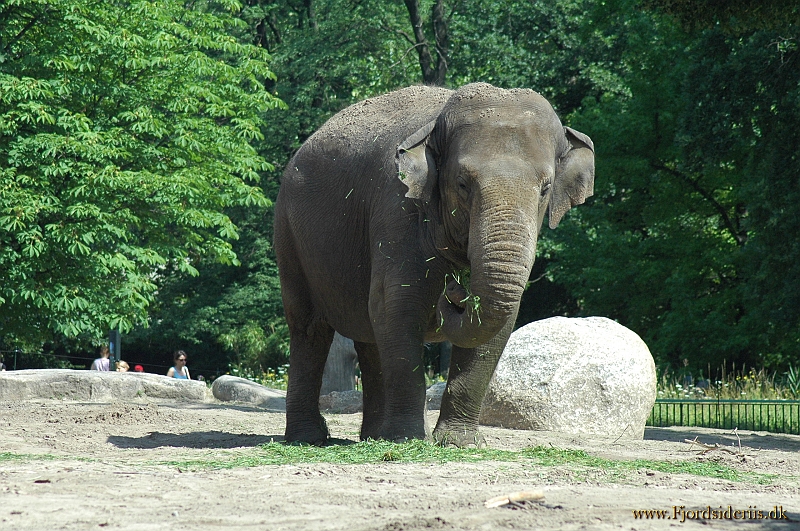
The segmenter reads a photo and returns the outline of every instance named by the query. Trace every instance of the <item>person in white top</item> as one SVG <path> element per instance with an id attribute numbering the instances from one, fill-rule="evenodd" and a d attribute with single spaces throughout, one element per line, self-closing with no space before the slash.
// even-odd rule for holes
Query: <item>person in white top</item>
<path id="1" fill-rule="evenodd" d="M 109 363 L 110 351 L 107 345 L 100 348 L 100 358 L 94 360 L 91 366 L 90 370 L 104 371 L 106 372 L 110 371 L 110 361 Z"/>

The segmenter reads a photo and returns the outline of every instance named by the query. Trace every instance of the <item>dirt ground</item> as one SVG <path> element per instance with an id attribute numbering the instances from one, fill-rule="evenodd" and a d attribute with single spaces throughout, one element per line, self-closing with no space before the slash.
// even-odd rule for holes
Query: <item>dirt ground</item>
<path id="1" fill-rule="evenodd" d="M 220 403 L 143 402 L 103 404 L 54 401 L 0 402 L 0 530 L 108 529 L 152 530 L 263 529 L 315 530 L 522 529 L 741 529 L 800 530 L 800 436 L 728 432 L 706 429 L 647 429 L 644 441 L 592 439 L 553 433 L 483 428 L 490 448 L 515 449 L 541 445 L 584 450 L 592 455 L 615 460 L 706 460 L 758 475 L 762 479 L 736 482 L 684 474 L 664 473 L 644 468 L 621 472 L 572 465 L 538 466 L 523 462 L 408 464 L 389 462 L 355 465 L 315 464 L 186 470 L 168 462 L 198 459 L 214 460 L 255 453 L 258 445 L 283 439 L 284 414 Z M 545 500 L 516 507 L 485 508 L 484 502 L 493 496 L 542 488 Z M 333 437 L 356 441 L 361 415 L 327 415 Z M 633 510 L 664 510 L 669 519 L 634 518 Z M 710 508 L 741 519 L 694 519 Z M 699 448 L 683 441 L 696 438 L 704 444 L 725 446 L 702 455 Z M 757 519 L 760 510 L 766 518 L 775 506 L 782 508 L 784 519 Z M 429 412 L 429 420 L 434 423 L 436 412 Z"/>

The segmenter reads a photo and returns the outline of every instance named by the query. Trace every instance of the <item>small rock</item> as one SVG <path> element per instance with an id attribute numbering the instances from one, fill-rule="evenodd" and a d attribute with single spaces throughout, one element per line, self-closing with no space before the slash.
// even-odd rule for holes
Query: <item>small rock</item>
<path id="1" fill-rule="evenodd" d="M 426 392 L 426 401 L 428 410 L 439 410 L 441 407 L 442 396 L 446 388 L 446 382 L 438 382 L 429 387 Z"/>
<path id="2" fill-rule="evenodd" d="M 275 410 L 285 411 L 286 407 L 285 392 L 280 390 L 268 388 L 255 382 L 239 377 L 228 375 L 223 375 L 216 379 L 212 386 L 212 392 L 214 397 L 222 401 L 229 401 L 242 402 L 259 407 Z"/>
<path id="3" fill-rule="evenodd" d="M 328 412 L 348 414 L 359 412 L 363 410 L 363 397 L 362 392 L 355 390 L 349 391 L 333 392 L 321 396 L 319 401 L 320 409 Z"/>

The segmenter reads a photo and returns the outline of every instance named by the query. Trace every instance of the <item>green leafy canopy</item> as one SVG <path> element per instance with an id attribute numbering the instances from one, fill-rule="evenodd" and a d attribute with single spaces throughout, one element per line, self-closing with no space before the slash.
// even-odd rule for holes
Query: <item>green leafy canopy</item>
<path id="1" fill-rule="evenodd" d="M 261 173 L 273 169 L 251 144 L 263 139 L 260 127 L 265 112 L 284 105 L 263 88 L 267 80 L 274 78 L 265 49 L 240 43 L 230 35 L 242 22 L 233 15 L 241 8 L 236 1 L 213 2 L 81 0 L 9 0 L 0 7 L 0 309 L 0 336 L 34 342 L 53 335 L 102 337 L 108 328 L 127 330 L 146 320 L 147 308 L 156 295 L 158 273 L 166 267 L 196 274 L 195 263 L 201 259 L 237 264 L 230 242 L 238 237 L 237 228 L 224 210 L 235 205 L 269 207 L 269 202 L 257 184 Z"/>

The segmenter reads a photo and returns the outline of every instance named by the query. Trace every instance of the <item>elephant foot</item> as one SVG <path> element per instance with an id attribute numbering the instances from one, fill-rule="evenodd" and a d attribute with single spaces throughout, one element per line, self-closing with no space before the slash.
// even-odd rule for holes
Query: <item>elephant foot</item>
<path id="1" fill-rule="evenodd" d="M 379 428 L 373 427 L 362 427 L 360 435 L 360 440 L 363 441 L 372 440 L 376 440 L 381 439 L 380 431 Z"/>
<path id="2" fill-rule="evenodd" d="M 361 440 L 374 439 L 386 440 L 392 442 L 401 443 L 416 439 L 424 440 L 426 437 L 424 424 L 412 427 L 406 426 L 386 425 L 384 424 L 380 429 L 368 432 L 362 431 Z"/>
<path id="3" fill-rule="evenodd" d="M 304 443 L 319 446 L 325 445 L 328 441 L 330 436 L 328 428 L 324 418 L 321 415 L 317 421 L 307 421 L 287 423 L 284 440 L 288 443 Z"/>
<path id="4" fill-rule="evenodd" d="M 441 428 L 437 427 L 433 432 L 433 440 L 437 445 L 445 447 L 472 448 L 483 448 L 487 446 L 484 436 L 476 429 L 457 429 Z"/>

